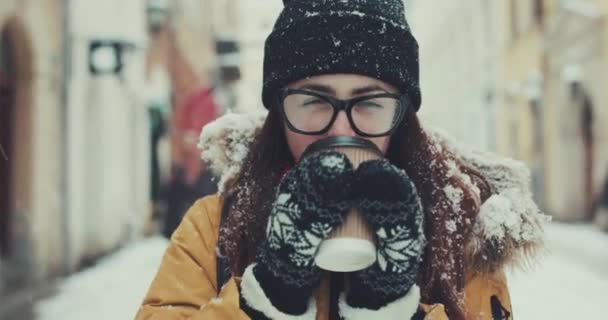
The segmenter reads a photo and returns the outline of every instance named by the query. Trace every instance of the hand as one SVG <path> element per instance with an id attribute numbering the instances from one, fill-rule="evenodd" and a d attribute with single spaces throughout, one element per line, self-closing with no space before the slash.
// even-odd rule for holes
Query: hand
<path id="1" fill-rule="evenodd" d="M 371 309 L 376 310 L 406 295 L 414 283 L 422 257 L 425 241 L 423 229 L 423 209 L 415 186 L 408 176 L 405 171 L 393 165 L 386 159 L 363 162 L 357 169 L 355 173 L 355 181 L 353 185 L 353 196 L 357 201 L 357 205 L 362 213 L 366 218 L 377 238 L 377 260 L 373 265 L 363 270 L 351 274 L 349 290 L 346 297 L 347 304 L 353 307 Z"/>
<path id="2" fill-rule="evenodd" d="M 285 175 L 278 187 L 277 196 L 272 208 L 268 223 L 266 240 L 259 249 L 253 273 L 274 307 L 283 312 L 290 314 L 300 314 L 305 312 L 313 290 L 320 283 L 321 271 L 314 263 L 314 257 L 320 244 L 331 232 L 334 228 L 342 223 L 345 214 L 352 207 L 351 192 L 354 171 L 351 163 L 345 155 L 335 152 L 323 152 L 305 158 Z"/>

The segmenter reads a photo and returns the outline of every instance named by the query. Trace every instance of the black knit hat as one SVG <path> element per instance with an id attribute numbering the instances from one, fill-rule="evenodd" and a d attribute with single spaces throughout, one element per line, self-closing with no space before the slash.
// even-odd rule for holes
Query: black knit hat
<path id="1" fill-rule="evenodd" d="M 405 18 L 403 0 L 284 0 L 284 7 L 265 43 L 263 86 L 262 98 L 264 105 L 268 109 L 272 106 L 278 90 L 295 81 L 316 75 L 342 73 L 359 74 L 379 79 L 392 85 L 408 95 L 415 110 L 419 109 L 421 102 L 419 79 L 418 43 L 412 34 Z"/>

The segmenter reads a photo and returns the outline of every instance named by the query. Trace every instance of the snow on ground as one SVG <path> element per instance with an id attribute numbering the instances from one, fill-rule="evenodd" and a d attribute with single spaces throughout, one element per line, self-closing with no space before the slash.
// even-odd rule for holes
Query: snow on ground
<path id="1" fill-rule="evenodd" d="M 568 225 L 553 223 L 546 227 L 548 247 L 544 257 L 535 268 L 527 272 L 513 271 L 509 276 L 509 283 L 512 302 L 514 319 L 550 319 L 554 320 L 569 319 L 606 319 L 604 310 L 608 295 L 608 234 L 602 233 L 594 226 L 588 225 Z"/>
<path id="2" fill-rule="evenodd" d="M 608 234 L 602 234 L 594 226 L 584 225 L 563 225 L 554 223 L 547 226 L 548 250 L 541 262 L 532 270 L 525 272 L 517 270 L 509 273 L 509 282 L 512 300 L 514 319 L 521 320 L 604 319 L 603 311 L 608 293 Z M 140 303 L 158 267 L 162 255 L 168 242 L 161 238 L 152 238 L 135 243 L 104 259 L 95 266 L 68 278 L 60 287 L 58 295 L 36 304 L 37 320 L 82 320 L 133 319 Z"/>
<path id="3" fill-rule="evenodd" d="M 57 295 L 41 302 L 36 305 L 35 312 L 38 320 L 86 320 L 104 319 L 123 320 L 133 319 L 142 300 L 156 272 L 167 244 L 164 238 L 157 237 L 140 241 L 127 246 L 116 253 L 103 259 L 95 266 L 69 277 L 61 284 Z"/>

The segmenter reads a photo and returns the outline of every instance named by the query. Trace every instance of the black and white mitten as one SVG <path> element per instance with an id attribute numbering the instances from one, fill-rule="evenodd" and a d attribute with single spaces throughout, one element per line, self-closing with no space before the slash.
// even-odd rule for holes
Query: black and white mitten
<path id="1" fill-rule="evenodd" d="M 314 315 L 313 311 L 308 310 L 313 291 L 320 283 L 321 271 L 314 263 L 314 257 L 320 244 L 334 228 L 342 223 L 344 215 L 352 205 L 350 198 L 353 173 L 352 165 L 345 155 L 335 152 L 322 152 L 305 158 L 287 173 L 278 186 L 276 198 L 268 221 L 267 238 L 260 248 L 254 264 L 250 265 L 244 272 L 241 284 L 241 294 L 248 306 L 273 319 L 305 314 L 307 310 Z"/>
<path id="2" fill-rule="evenodd" d="M 350 274 L 349 290 L 346 294 L 346 305 L 341 301 L 341 310 L 347 319 L 352 318 L 346 315 L 350 312 L 360 313 L 364 310 L 380 310 L 388 305 L 406 297 L 414 284 L 422 257 L 425 240 L 423 229 L 423 210 L 416 188 L 404 170 L 393 165 L 386 159 L 363 162 L 356 170 L 353 191 L 358 206 L 375 233 L 377 241 L 377 260 L 373 265 L 363 270 Z M 418 302 L 416 298 L 411 307 L 415 311 Z M 379 317 L 380 313 L 369 313 L 370 316 Z M 393 316 L 385 315 L 382 319 L 392 319 Z M 402 319 L 404 315 L 401 313 L 394 318 Z M 400 308 L 401 312 L 406 311 Z"/>

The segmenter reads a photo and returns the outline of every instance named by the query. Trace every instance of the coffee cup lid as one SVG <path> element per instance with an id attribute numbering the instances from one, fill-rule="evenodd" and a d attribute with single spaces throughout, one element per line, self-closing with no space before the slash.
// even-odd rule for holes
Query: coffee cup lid
<path id="1" fill-rule="evenodd" d="M 303 154 L 303 158 L 313 153 L 323 150 L 340 147 L 352 147 L 356 148 L 367 149 L 375 153 L 382 158 L 383 154 L 376 145 L 368 140 L 356 137 L 344 136 L 338 136 L 336 137 L 330 137 L 319 140 L 313 143 L 307 147 Z"/>

